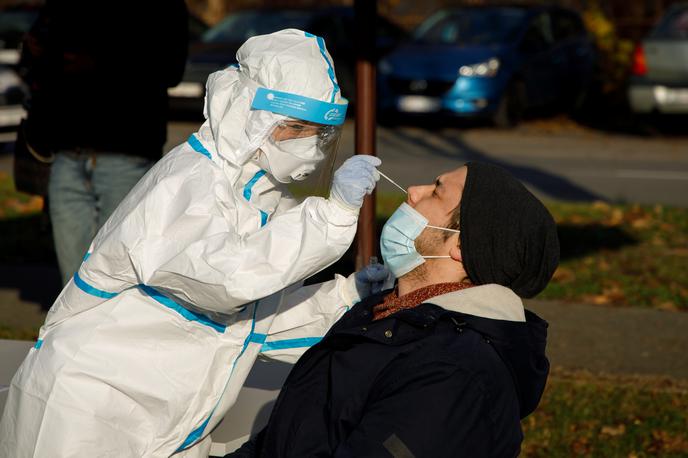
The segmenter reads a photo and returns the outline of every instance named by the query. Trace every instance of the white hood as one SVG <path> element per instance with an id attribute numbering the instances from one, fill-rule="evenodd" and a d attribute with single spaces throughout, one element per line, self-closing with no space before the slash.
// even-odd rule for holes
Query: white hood
<path id="1" fill-rule="evenodd" d="M 264 141 L 277 122 L 284 120 L 285 116 L 268 111 L 251 109 L 251 104 L 258 87 L 295 94 L 327 102 L 339 103 L 343 99 L 334 75 L 332 60 L 322 41 L 316 37 L 296 29 L 287 29 L 272 34 L 253 37 L 246 41 L 239 49 L 236 56 L 238 64 L 210 75 L 207 82 L 204 112 L 206 120 L 200 129 L 198 135 L 203 144 L 212 152 L 216 152 L 237 169 L 249 160 Z"/>

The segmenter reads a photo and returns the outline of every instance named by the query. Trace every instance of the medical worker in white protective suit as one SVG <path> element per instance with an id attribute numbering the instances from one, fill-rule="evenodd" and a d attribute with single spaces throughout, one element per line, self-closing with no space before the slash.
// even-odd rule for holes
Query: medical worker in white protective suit
<path id="1" fill-rule="evenodd" d="M 136 185 L 95 238 L 81 266 L 51 308 L 37 342 L 14 377 L 0 427 L 0 456 L 6 458 L 43 457 L 134 457 L 207 456 L 210 444 L 208 434 L 230 408 L 258 354 L 292 362 L 321 336 L 357 298 L 356 282 L 364 286 L 367 272 L 300 289 L 300 282 L 340 258 L 352 242 L 363 197 L 376 186 L 378 159 L 366 156 L 351 157 L 335 173 L 329 198 L 309 197 L 299 204 L 285 195 L 283 183 L 304 178 L 332 158 L 347 104 L 340 94 L 330 57 L 321 38 L 293 29 L 250 39 L 237 52 L 238 66 L 212 74 L 207 82 L 206 122 L 188 141 L 172 150 Z M 136 133 L 124 133 L 136 141 Z"/>

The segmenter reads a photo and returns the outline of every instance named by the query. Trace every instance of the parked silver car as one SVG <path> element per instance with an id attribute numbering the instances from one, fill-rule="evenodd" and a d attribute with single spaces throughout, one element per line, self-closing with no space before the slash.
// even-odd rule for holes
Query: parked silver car
<path id="1" fill-rule="evenodd" d="M 688 114 L 688 3 L 680 3 L 672 6 L 649 35 L 635 50 L 631 80 L 629 86 L 629 98 L 631 109 L 636 113 L 657 113 Z"/>

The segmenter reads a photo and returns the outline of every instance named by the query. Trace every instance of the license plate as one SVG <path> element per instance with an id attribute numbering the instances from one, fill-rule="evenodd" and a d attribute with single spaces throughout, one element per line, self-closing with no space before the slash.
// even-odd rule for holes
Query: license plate
<path id="1" fill-rule="evenodd" d="M 688 105 L 688 89 L 675 89 L 669 88 L 662 86 L 658 86 L 654 88 L 655 96 L 658 102 L 663 104 L 672 105 Z"/>
<path id="2" fill-rule="evenodd" d="M 399 111 L 406 112 L 426 113 L 439 111 L 441 107 L 441 103 L 440 99 L 426 96 L 403 96 L 398 99 L 398 104 L 397 104 Z"/>
<path id="3" fill-rule="evenodd" d="M 187 97 L 185 98 L 199 97 L 203 96 L 204 90 L 202 84 L 198 83 L 187 82 L 183 82 L 173 88 L 168 88 L 168 95 L 172 97 Z"/>

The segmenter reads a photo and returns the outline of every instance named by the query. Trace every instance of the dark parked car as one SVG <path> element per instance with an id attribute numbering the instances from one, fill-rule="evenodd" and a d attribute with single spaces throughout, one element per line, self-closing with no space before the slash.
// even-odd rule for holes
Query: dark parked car
<path id="1" fill-rule="evenodd" d="M 201 113 L 206 80 L 209 74 L 236 62 L 235 57 L 237 49 L 250 37 L 269 33 L 288 28 L 296 28 L 323 37 L 334 62 L 335 69 L 343 95 L 353 101 L 355 88 L 354 70 L 355 66 L 355 31 L 354 10 L 350 7 L 324 7 L 313 9 L 279 8 L 243 10 L 232 14 L 206 32 L 198 43 L 191 47 L 190 53 L 183 81 L 179 86 L 170 90 L 172 109 Z M 405 36 L 405 32 L 399 27 L 379 16 L 377 24 L 377 56 L 382 56 L 394 48 Z"/>
<path id="2" fill-rule="evenodd" d="M 397 49 L 379 64 L 379 100 L 382 117 L 387 113 L 403 113 L 418 114 L 439 113 L 456 116 L 489 118 L 498 126 L 509 126 L 518 122 L 524 112 L 532 108 L 556 105 L 572 105 L 582 97 L 592 76 L 596 55 L 594 45 L 577 13 L 563 8 L 540 6 L 483 6 L 441 10 L 427 19 L 415 30 L 411 42 Z"/>
<path id="3" fill-rule="evenodd" d="M 635 50 L 632 75 L 629 86 L 629 97 L 632 110 L 636 113 L 649 113 L 656 112 L 670 114 L 688 114 L 688 3 L 672 5 L 649 35 Z"/>

